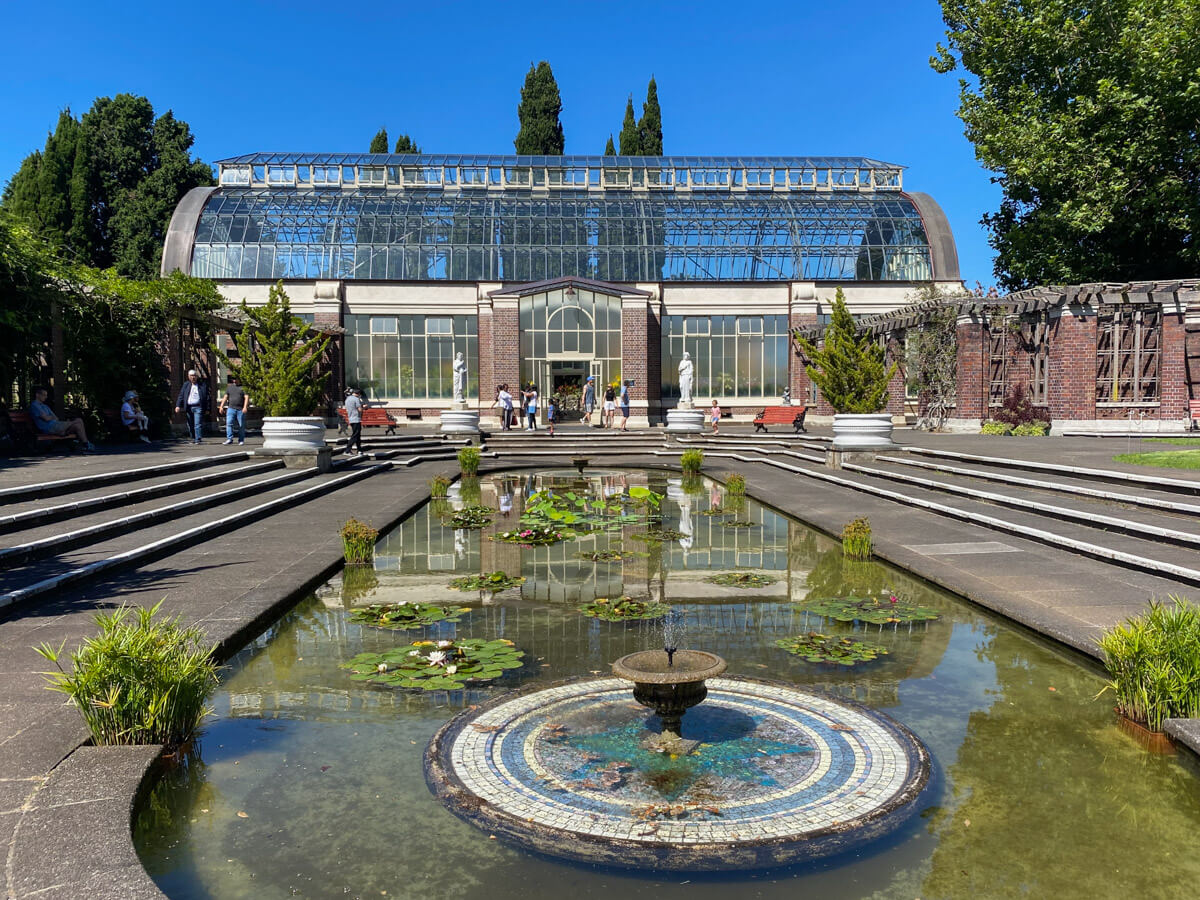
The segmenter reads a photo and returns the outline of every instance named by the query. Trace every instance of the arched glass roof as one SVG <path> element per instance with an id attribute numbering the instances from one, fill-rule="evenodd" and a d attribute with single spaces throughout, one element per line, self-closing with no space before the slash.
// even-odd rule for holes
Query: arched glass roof
<path id="1" fill-rule="evenodd" d="M 339 279 L 421 281 L 431 280 L 521 282 L 572 276 L 609 281 L 781 281 L 806 280 L 920 281 L 932 278 L 929 242 L 918 208 L 900 191 L 858 192 L 663 194 L 560 192 L 548 195 L 462 191 L 221 187 L 212 193 L 200 214 L 193 247 L 191 274 L 216 279 Z"/>

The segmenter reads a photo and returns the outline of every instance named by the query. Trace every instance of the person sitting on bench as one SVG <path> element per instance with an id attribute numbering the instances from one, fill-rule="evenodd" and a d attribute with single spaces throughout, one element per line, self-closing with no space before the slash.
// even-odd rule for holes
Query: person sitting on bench
<path id="1" fill-rule="evenodd" d="M 65 421 L 59 419 L 46 403 L 48 392 L 45 388 L 39 387 L 34 389 L 34 400 L 30 405 L 29 412 L 35 426 L 40 432 L 57 436 L 71 435 L 83 444 L 83 449 L 90 452 L 96 449 L 88 439 L 82 419 L 76 418 Z"/>
<path id="2" fill-rule="evenodd" d="M 140 440 L 146 443 L 151 443 L 148 434 L 149 426 L 148 417 L 142 412 L 138 403 L 138 395 L 136 391 L 130 390 L 124 394 L 120 415 L 122 424 L 131 434 L 136 433 Z"/>

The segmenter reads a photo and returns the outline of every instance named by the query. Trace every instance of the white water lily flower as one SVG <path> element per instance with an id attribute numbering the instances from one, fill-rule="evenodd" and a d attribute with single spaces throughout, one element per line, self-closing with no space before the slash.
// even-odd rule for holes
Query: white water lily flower
<path id="1" fill-rule="evenodd" d="M 438 641 L 437 646 L 444 649 L 452 646 L 453 642 L 452 640 L 441 640 L 443 641 Z"/>
<path id="2" fill-rule="evenodd" d="M 415 656 L 419 655 L 419 651 L 417 650 L 412 650 L 406 655 L 411 656 Z"/>
<path id="3" fill-rule="evenodd" d="M 457 665 L 448 665 L 444 668 L 447 674 L 452 674 L 456 673 L 457 669 Z"/>
<path id="4" fill-rule="evenodd" d="M 441 651 L 432 651 L 428 658 L 429 662 L 434 665 L 442 664 L 447 659 L 447 654 Z"/>
<path id="5" fill-rule="evenodd" d="M 387 663 L 381 663 L 377 665 L 377 673 L 386 673 L 388 669 Z"/>

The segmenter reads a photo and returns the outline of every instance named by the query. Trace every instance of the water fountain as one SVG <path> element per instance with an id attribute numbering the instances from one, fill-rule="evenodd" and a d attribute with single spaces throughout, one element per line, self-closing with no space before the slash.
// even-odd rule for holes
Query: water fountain
<path id="1" fill-rule="evenodd" d="M 578 471 L 580 478 L 583 478 L 585 468 L 586 468 L 590 461 L 590 457 L 580 456 L 572 456 L 571 459 L 572 463 Z"/>

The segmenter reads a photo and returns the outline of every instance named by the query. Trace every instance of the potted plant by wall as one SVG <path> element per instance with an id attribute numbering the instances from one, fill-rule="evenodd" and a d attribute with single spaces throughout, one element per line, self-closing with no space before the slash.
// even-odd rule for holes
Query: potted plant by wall
<path id="1" fill-rule="evenodd" d="M 264 450 L 315 450 L 324 447 L 325 419 L 313 415 L 325 393 L 324 385 L 313 375 L 329 345 L 331 338 L 317 333 L 291 312 L 289 300 L 281 281 L 271 287 L 267 304 L 261 307 L 250 307 L 244 300 L 240 306 L 247 325 L 234 336 L 239 358 L 232 359 L 219 349 L 214 348 L 231 373 L 238 377 L 243 388 L 265 413 L 263 424 Z"/>
<path id="2" fill-rule="evenodd" d="M 831 320 L 824 333 L 823 343 L 821 347 L 799 335 L 797 341 L 809 361 L 805 370 L 835 411 L 833 448 L 837 450 L 869 450 L 893 447 L 891 415 L 882 411 L 888 400 L 888 384 L 896 370 L 896 364 L 886 365 L 885 350 L 869 334 L 857 332 L 853 319 L 846 307 L 843 291 L 839 287 L 833 302 Z"/>

